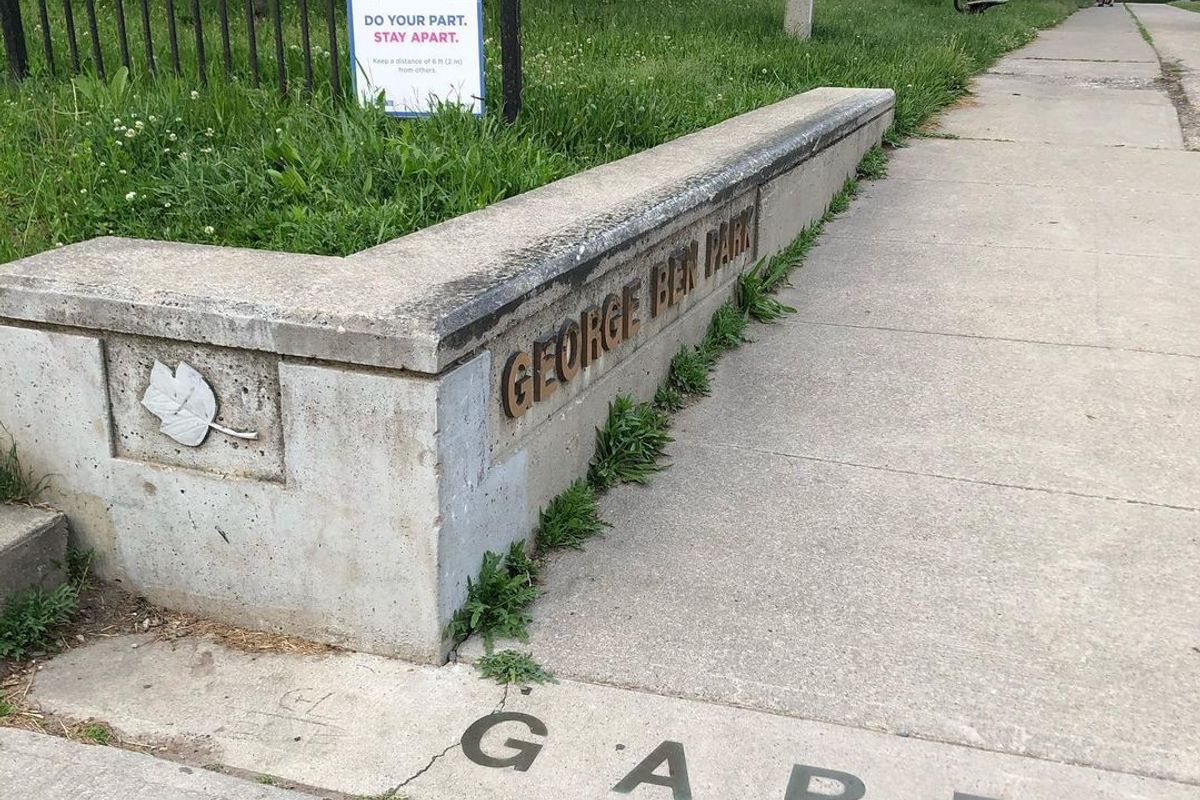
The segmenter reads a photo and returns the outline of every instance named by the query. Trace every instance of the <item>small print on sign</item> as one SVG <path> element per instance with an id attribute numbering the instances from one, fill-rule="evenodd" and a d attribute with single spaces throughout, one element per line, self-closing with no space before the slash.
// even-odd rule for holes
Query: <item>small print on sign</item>
<path id="1" fill-rule="evenodd" d="M 356 92 L 362 102 L 371 103 L 381 96 L 388 114 L 399 116 L 419 116 L 429 114 L 440 102 L 460 105 L 481 116 L 484 110 L 482 0 L 439 0 L 435 3 L 406 0 L 348 0 L 348 13 L 351 20 L 350 52 Z"/>

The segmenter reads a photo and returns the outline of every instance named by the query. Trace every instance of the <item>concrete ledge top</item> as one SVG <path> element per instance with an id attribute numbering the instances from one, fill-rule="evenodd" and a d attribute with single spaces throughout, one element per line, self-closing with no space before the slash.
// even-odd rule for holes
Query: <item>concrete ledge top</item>
<path id="1" fill-rule="evenodd" d="M 562 279 L 582 280 L 592 267 L 682 214 L 710 202 L 729 198 L 793 167 L 892 110 L 895 96 L 891 90 L 823 88 L 804 93 L 610 164 L 604 165 L 345 258 L 107 237 L 56 249 L 0 266 L 0 318 L 157 337 L 434 374 L 479 349 L 505 328 L 508 311 Z"/>
<path id="2" fill-rule="evenodd" d="M 60 512 L 25 505 L 0 503 L 0 553 L 21 542 L 30 534 L 44 529 L 59 522 L 64 517 Z"/>

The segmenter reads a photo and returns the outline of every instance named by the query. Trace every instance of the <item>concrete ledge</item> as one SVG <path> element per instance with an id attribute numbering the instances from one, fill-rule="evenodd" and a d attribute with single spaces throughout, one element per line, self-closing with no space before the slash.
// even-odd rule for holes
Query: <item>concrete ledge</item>
<path id="1" fill-rule="evenodd" d="M 560 181 L 344 259 L 184 244 L 103 238 L 50 251 L 0 267 L 0 317 L 212 344 L 348 363 L 435 373 L 478 350 L 506 327 L 506 314 L 534 300 L 558 282 L 581 283 L 607 260 L 636 246 L 671 220 L 703 204 L 720 203 L 779 176 L 865 126 L 889 116 L 895 100 L 890 90 L 829 89 L 814 90 L 633 156 Z"/>
<path id="2" fill-rule="evenodd" d="M 8 596 L 36 588 L 51 590 L 63 584 L 66 578 L 63 567 L 65 563 L 68 533 L 66 518 L 62 513 L 20 505 L 0 504 L 0 606 Z"/>
<path id="3" fill-rule="evenodd" d="M 585 471 L 606 406 L 619 393 L 650 399 L 681 346 L 695 344 L 744 269 L 783 247 L 816 218 L 892 120 L 891 91 L 822 88 L 344 259 L 103 238 L 0 266 L 0 416 L 36 470 L 57 474 L 48 499 L 70 516 L 73 534 L 96 552 L 96 573 L 121 580 L 160 604 L 255 628 L 284 631 L 363 650 L 438 662 L 450 646 L 443 633 L 484 556 L 530 534 L 540 508 Z M 191 434 L 177 439 L 145 398 L 192 375 L 162 412 L 171 416 L 188 404 Z"/>

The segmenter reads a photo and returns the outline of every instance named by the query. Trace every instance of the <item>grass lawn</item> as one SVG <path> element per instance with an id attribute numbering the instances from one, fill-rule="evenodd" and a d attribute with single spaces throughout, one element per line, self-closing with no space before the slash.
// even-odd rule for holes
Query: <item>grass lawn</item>
<path id="1" fill-rule="evenodd" d="M 899 93 L 894 142 L 961 93 L 970 75 L 1078 8 L 1078 0 L 1016 0 L 979 17 L 956 14 L 949 0 L 817 0 L 813 40 L 801 44 L 782 34 L 782 0 L 524 0 L 526 109 L 516 126 L 504 126 L 493 114 L 479 120 L 451 111 L 423 121 L 394 121 L 374 109 L 338 108 L 326 95 L 329 58 L 318 53 L 316 97 L 280 101 L 268 80 L 261 90 L 219 78 L 219 45 L 210 40 L 207 55 L 218 67 L 207 89 L 194 78 L 131 79 L 124 87 L 85 78 L 72 83 L 44 76 L 34 2 L 26 2 L 35 77 L 18 84 L 0 80 L 0 262 L 105 234 L 334 254 L 354 252 L 596 165 L 641 150 L 808 89 L 825 85 L 892 87 Z M 488 93 L 500 97 L 496 4 L 488 0 Z M 270 75 L 271 41 L 265 28 L 258 35 L 264 76 Z M 131 37 L 135 58 L 140 52 L 139 25 L 131 15 Z M 160 67 L 166 64 L 165 35 L 155 34 Z M 96 0 L 103 16 L 111 16 L 112 0 Z M 180 25 L 181 45 L 189 48 L 190 28 Z M 114 48 L 106 56 L 110 74 L 118 62 Z M 295 75 L 300 53 L 287 51 Z M 87 55 L 90 40 L 83 34 L 79 49 Z M 55 43 L 61 65 L 66 40 Z M 321 43 L 324 27 L 314 29 L 314 41 Z M 80 10 L 76 26 L 87 29 Z"/>
<path id="2" fill-rule="evenodd" d="M 1200 12 L 1200 0 L 1177 0 L 1169 4 L 1179 8 L 1191 11 Z"/>

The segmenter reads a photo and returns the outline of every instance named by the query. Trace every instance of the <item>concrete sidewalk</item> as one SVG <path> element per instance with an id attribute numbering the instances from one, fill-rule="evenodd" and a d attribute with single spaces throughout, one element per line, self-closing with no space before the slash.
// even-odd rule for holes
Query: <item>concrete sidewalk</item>
<path id="1" fill-rule="evenodd" d="M 647 488 L 625 487 L 604 501 L 613 530 L 583 553 L 564 553 L 548 566 L 546 595 L 534 608 L 533 652 L 564 676 L 1200 785 L 1200 379 L 1200 154 L 1188 152 L 1157 56 L 1124 8 L 1086 9 L 980 76 L 973 96 L 941 119 L 940 135 L 895 152 L 888 180 L 874 183 L 828 231 L 782 299 L 799 311 L 776 326 L 754 328 L 755 344 L 721 362 L 711 396 L 678 416 L 672 467 Z M 1165 31 L 1198 15 L 1158 8 L 1154 23 Z"/>
<path id="2" fill-rule="evenodd" d="M 889 179 L 870 184 L 848 213 L 831 225 L 782 298 L 798 311 L 774 326 L 753 326 L 755 343 L 725 357 L 714 377 L 713 395 L 677 415 L 672 466 L 646 487 L 621 486 L 604 499 L 608 533 L 583 551 L 558 554 L 546 567 L 529 650 L 563 682 L 526 691 L 501 689 L 460 664 L 436 669 L 361 654 L 244 654 L 202 639 L 113 638 L 59 656 L 37 673 L 28 698 L 50 713 L 107 721 L 123 735 L 195 764 L 215 763 L 317 787 L 319 797 L 406 797 L 415 800 L 600 800 L 628 794 L 638 800 L 1184 800 L 1200 796 L 1200 205 L 1200 153 L 1186 152 L 1189 106 L 1180 104 L 1183 68 L 1144 40 L 1131 13 L 1120 8 L 1086 9 L 979 78 L 975 95 L 942 118 L 938 134 L 894 153 Z M 0 731 L 0 799 L 49 800 L 67 797 L 275 797 L 274 790 L 203 777 L 177 789 L 181 765 Z M 1155 42 L 1188 50 L 1194 12 L 1137 8 Z M 128 767 L 150 794 L 123 791 L 115 777 Z"/>

